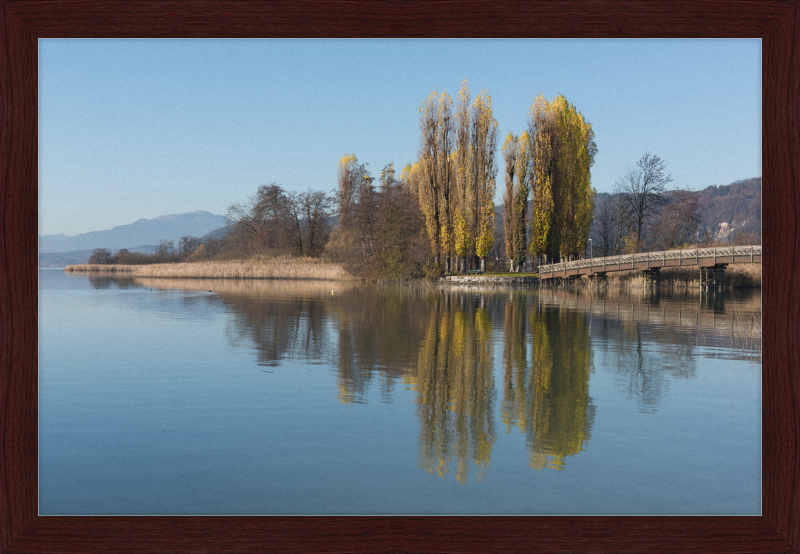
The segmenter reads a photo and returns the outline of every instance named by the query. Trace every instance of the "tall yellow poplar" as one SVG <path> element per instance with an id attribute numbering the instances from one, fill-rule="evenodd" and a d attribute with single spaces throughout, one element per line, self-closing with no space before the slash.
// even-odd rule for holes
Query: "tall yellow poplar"
<path id="1" fill-rule="evenodd" d="M 517 160 L 519 149 L 518 138 L 510 131 L 506 137 L 501 153 L 505 163 L 504 179 L 505 183 L 505 187 L 503 199 L 505 212 L 504 220 L 505 253 L 510 263 L 510 271 L 514 271 L 514 265 L 517 258 L 516 243 L 516 236 L 518 231 L 515 227 L 517 223 L 517 219 L 515 216 L 515 174 L 517 167 Z"/>
<path id="2" fill-rule="evenodd" d="M 342 227 L 347 227 L 351 209 L 357 193 L 358 167 L 358 162 L 356 154 L 352 153 L 344 156 L 340 159 L 337 172 L 338 184 L 338 200 L 339 222 Z"/>
<path id="3" fill-rule="evenodd" d="M 462 266 L 462 270 L 466 269 L 465 260 L 473 246 L 474 238 L 470 231 L 470 221 L 475 216 L 469 212 L 470 200 L 474 193 L 474 180 L 471 172 L 470 160 L 472 153 L 470 146 L 470 95 L 468 82 L 464 80 L 459 94 L 455 112 L 455 157 L 454 161 L 455 173 L 455 190 L 454 199 L 455 203 L 454 216 L 455 252 Z"/>
<path id="4" fill-rule="evenodd" d="M 514 227 L 515 231 L 514 239 L 515 265 L 519 271 L 524 262 L 527 249 L 528 227 L 528 203 L 530 192 L 530 168 L 531 156 L 528 133 L 523 131 L 517 142 L 516 168 L 514 174 L 515 180 L 514 191 L 513 214 L 515 221 Z"/>
<path id="5" fill-rule="evenodd" d="M 438 94 L 434 90 L 419 108 L 421 137 L 419 162 L 421 171 L 421 176 L 418 194 L 419 201 L 426 220 L 426 228 L 435 257 L 435 264 L 440 262 L 441 241 L 440 232 L 440 207 L 441 185 L 438 172 L 440 155 L 439 142 L 439 118 L 438 113 L 439 103 L 437 98 Z"/>
<path id="6" fill-rule="evenodd" d="M 454 164 L 455 120 L 453 112 L 453 103 L 451 98 L 445 91 L 439 96 L 438 117 L 438 132 L 437 139 L 439 143 L 438 172 L 438 178 L 440 182 L 439 189 L 441 194 L 440 205 L 440 242 L 442 251 L 445 257 L 445 272 L 451 271 L 450 258 L 454 250 L 455 240 L 453 221 L 453 216 L 455 205 L 455 177 Z"/>
<path id="7" fill-rule="evenodd" d="M 494 241 L 494 208 L 495 182 L 497 171 L 495 156 L 497 148 L 497 122 L 493 117 L 491 96 L 485 91 L 481 91 L 472 106 L 472 130 L 473 170 L 475 174 L 475 201 L 474 212 L 476 216 L 475 232 L 475 253 L 480 259 L 481 271 L 485 271 L 485 258 L 488 254 Z"/>
<path id="8" fill-rule="evenodd" d="M 577 257 L 583 253 L 591 223 L 594 201 L 594 192 L 591 186 L 590 170 L 597 149 L 592 128 L 579 111 L 560 94 L 549 103 L 541 94 L 533 100 L 528 119 L 529 141 L 532 160 L 531 168 L 533 195 L 533 208 L 530 250 L 534 255 L 543 255 L 551 261 L 563 254 L 568 257 Z"/>

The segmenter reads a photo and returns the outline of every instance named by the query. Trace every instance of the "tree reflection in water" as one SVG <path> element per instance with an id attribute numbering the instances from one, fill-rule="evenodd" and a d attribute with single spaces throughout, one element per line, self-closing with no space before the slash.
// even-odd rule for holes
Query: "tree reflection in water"
<path id="1" fill-rule="evenodd" d="M 444 478 L 451 474 L 462 484 L 468 481 L 471 465 L 475 465 L 478 481 L 486 475 L 497 438 L 496 423 L 503 422 L 506 433 L 523 432 L 531 468 L 564 470 L 568 459 L 585 449 L 591 435 L 596 408 L 588 392 L 594 353 L 624 381 L 627 396 L 635 398 L 642 412 L 655 411 L 667 389 L 668 378 L 690 378 L 696 375 L 695 353 L 685 334 L 703 315 L 673 313 L 658 300 L 635 305 L 625 298 L 582 299 L 576 295 L 531 291 L 465 291 L 320 282 L 151 280 L 136 280 L 140 286 L 214 292 L 193 297 L 223 306 L 229 317 L 227 332 L 230 343 L 254 348 L 258 365 L 274 368 L 289 359 L 334 368 L 339 401 L 350 406 L 369 402 L 369 392 L 378 387 L 381 401 L 389 404 L 398 386 L 415 397 L 418 424 L 418 465 L 431 474 Z M 499 391 L 502 395 L 498 411 L 494 411 Z"/>
<path id="2" fill-rule="evenodd" d="M 674 325 L 676 317 L 677 308 L 659 303 L 657 298 L 643 297 L 632 304 L 630 299 L 625 298 L 626 306 L 633 306 L 627 311 L 619 313 L 620 299 L 610 300 L 604 305 L 609 314 L 619 314 L 615 317 L 597 318 L 594 331 L 594 349 L 606 367 L 616 374 L 626 397 L 637 403 L 638 411 L 642 413 L 655 413 L 669 389 L 670 379 L 689 379 L 697 376 L 696 341 L 687 340 L 687 325 Z M 695 314 L 690 312 L 684 317 L 690 328 L 694 331 Z"/>
<path id="3" fill-rule="evenodd" d="M 416 376 L 412 382 L 418 393 L 418 415 L 420 420 L 419 449 L 419 465 L 430 473 L 443 477 L 450 472 L 451 459 L 455 457 L 456 479 L 462 484 L 466 482 L 471 461 L 477 465 L 479 480 L 485 475 L 489 465 L 491 449 L 496 439 L 494 424 L 493 405 L 496 394 L 493 382 L 493 346 L 491 322 L 485 309 L 480 308 L 480 298 L 472 297 L 467 302 L 459 303 L 457 297 L 446 295 L 433 299 L 429 308 L 430 315 L 426 324 L 426 333 L 420 350 Z"/>
<path id="4" fill-rule="evenodd" d="M 526 435 L 530 466 L 537 469 L 546 467 L 561 470 L 565 465 L 564 459 L 581 451 L 590 437 L 595 410 L 589 395 L 589 378 L 592 368 L 592 357 L 589 331 L 586 314 L 535 303 L 536 297 L 524 295 L 512 295 L 506 305 L 504 325 L 504 399 L 502 407 L 502 418 L 509 433 L 513 425 Z"/>

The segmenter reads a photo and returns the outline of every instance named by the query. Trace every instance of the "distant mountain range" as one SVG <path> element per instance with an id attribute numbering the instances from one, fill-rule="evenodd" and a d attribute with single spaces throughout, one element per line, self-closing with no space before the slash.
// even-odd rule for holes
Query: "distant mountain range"
<path id="1" fill-rule="evenodd" d="M 95 249 L 80 250 L 60 253 L 39 253 L 39 268 L 51 267 L 55 268 L 78 264 L 86 264 Z M 132 252 L 136 252 L 146 254 L 151 254 L 155 252 L 156 245 L 144 245 L 126 249 Z"/>
<path id="2" fill-rule="evenodd" d="M 73 236 L 57 235 L 49 235 L 39 236 L 39 253 L 62 253 L 105 248 L 113 251 L 123 248 L 132 249 L 139 246 L 159 244 L 161 240 L 172 240 L 177 242 L 182 236 L 193 236 L 200 237 L 227 224 L 227 218 L 204 211 L 197 211 L 188 213 L 166 215 L 150 219 L 141 219 L 131 224 L 118 226 L 108 230 L 91 232 Z"/>

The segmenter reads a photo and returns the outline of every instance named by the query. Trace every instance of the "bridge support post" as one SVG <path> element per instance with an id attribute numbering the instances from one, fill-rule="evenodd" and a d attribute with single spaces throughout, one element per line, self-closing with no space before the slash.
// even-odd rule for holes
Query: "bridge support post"
<path id="1" fill-rule="evenodd" d="M 657 286 L 660 281 L 660 267 L 653 267 L 642 271 L 645 285 L 655 285 Z"/>
<path id="2" fill-rule="evenodd" d="M 705 289 L 712 288 L 724 288 L 725 275 L 725 271 L 727 264 L 715 264 L 714 266 L 708 267 L 700 267 L 700 286 Z"/>

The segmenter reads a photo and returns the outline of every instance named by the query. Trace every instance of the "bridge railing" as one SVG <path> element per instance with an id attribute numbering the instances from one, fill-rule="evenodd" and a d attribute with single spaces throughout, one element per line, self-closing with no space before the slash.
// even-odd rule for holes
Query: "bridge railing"
<path id="1" fill-rule="evenodd" d="M 540 275 L 576 269 L 597 268 L 603 268 L 609 270 L 614 270 L 619 266 L 645 262 L 660 262 L 664 263 L 668 260 L 696 260 L 721 257 L 744 256 L 760 256 L 762 247 L 758 245 L 744 246 L 720 247 L 675 250 L 630 254 L 606 257 L 593 258 L 540 266 L 539 271 Z"/>

